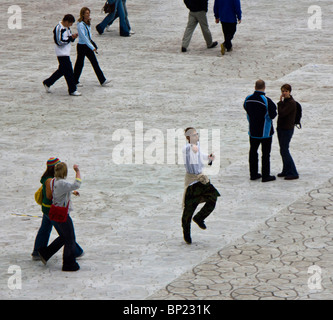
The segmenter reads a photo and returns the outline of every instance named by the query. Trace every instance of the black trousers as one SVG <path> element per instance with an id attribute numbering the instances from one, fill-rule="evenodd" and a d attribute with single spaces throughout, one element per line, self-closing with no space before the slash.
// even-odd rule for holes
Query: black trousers
<path id="1" fill-rule="evenodd" d="M 224 45 L 227 50 L 229 50 L 232 48 L 232 44 L 231 40 L 232 40 L 236 32 L 236 29 L 237 23 L 231 23 L 221 22 L 222 26 L 222 30 L 224 35 L 225 42 L 224 40 Z"/>
<path id="2" fill-rule="evenodd" d="M 54 225 L 59 235 L 48 247 L 43 249 L 42 254 L 46 260 L 50 259 L 54 254 L 64 246 L 63 257 L 63 266 L 68 267 L 73 267 L 76 263 L 76 243 L 74 227 L 71 217 L 68 215 L 66 222 L 62 223 L 53 222 Z"/>
<path id="3" fill-rule="evenodd" d="M 69 56 L 58 56 L 59 67 L 58 68 L 49 78 L 43 81 L 43 83 L 49 87 L 51 86 L 58 80 L 63 76 L 65 77 L 68 87 L 68 90 L 69 94 L 70 94 L 76 91 L 76 83 L 74 77 L 72 64 Z"/>
<path id="4" fill-rule="evenodd" d="M 95 54 L 93 50 L 90 49 L 87 45 L 83 44 L 77 44 L 77 57 L 74 69 L 74 73 L 75 83 L 79 83 L 79 79 L 81 75 L 84 64 L 85 57 L 87 57 L 91 63 L 91 64 L 100 83 L 100 85 L 104 83 L 106 79 L 99 65 Z"/>
<path id="5" fill-rule="evenodd" d="M 220 194 L 211 183 L 205 185 L 199 182 L 197 182 L 187 188 L 185 196 L 185 206 L 183 211 L 182 220 L 182 225 L 184 233 L 190 233 L 192 217 L 196 209 L 199 204 L 205 202 L 205 205 L 201 209 L 195 216 L 195 220 L 204 221 L 211 213 L 214 209 L 216 205 L 217 198 Z"/>
<path id="6" fill-rule="evenodd" d="M 269 138 L 259 139 L 254 138 L 250 137 L 250 145 L 249 158 L 250 176 L 251 178 L 256 176 L 258 173 L 258 149 L 260 144 L 261 144 L 262 152 L 262 177 L 264 178 L 269 176 L 270 174 L 270 156 L 272 141 L 272 137 Z"/>

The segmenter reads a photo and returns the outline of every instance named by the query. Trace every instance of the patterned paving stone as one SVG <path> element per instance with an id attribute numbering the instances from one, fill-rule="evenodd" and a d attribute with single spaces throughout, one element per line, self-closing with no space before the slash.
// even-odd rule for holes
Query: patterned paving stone
<path id="1" fill-rule="evenodd" d="M 214 255 L 214 259 L 208 259 L 186 273 L 187 282 L 182 281 L 182 276 L 165 288 L 148 299 L 169 299 L 170 297 L 183 299 L 188 297 L 177 293 L 178 288 L 177 284 L 184 285 L 194 290 L 194 296 L 199 299 L 214 297 L 215 299 L 254 300 L 285 300 L 306 299 L 310 300 L 323 299 L 333 299 L 333 242 L 329 232 L 333 229 L 332 218 L 327 207 L 331 208 L 333 191 L 333 178 L 317 189 L 311 191 L 306 195 L 289 206 L 287 211 L 282 211 L 269 219 L 258 229 L 250 232 L 218 252 L 218 256 Z M 215 284 L 211 284 L 213 280 L 207 280 L 206 276 L 210 276 L 212 271 L 215 277 Z M 193 282 L 200 283 L 200 287 L 193 287 Z M 301 213 L 304 207 L 305 212 Z M 306 209 L 311 207 L 311 211 Z"/>

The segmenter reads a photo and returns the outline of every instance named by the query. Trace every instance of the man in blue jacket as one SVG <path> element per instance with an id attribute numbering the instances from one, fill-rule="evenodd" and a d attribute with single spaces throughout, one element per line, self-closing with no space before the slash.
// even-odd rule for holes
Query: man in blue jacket
<path id="1" fill-rule="evenodd" d="M 225 54 L 225 50 L 230 51 L 232 50 L 232 43 L 231 41 L 235 35 L 236 31 L 237 22 L 241 24 L 242 14 L 240 0 L 215 0 L 214 7 L 214 14 L 216 23 L 221 22 L 225 41 L 221 46 L 221 54 L 223 55 Z"/>
<path id="2" fill-rule="evenodd" d="M 270 176 L 270 156 L 272 140 L 272 136 L 274 132 L 273 124 L 272 120 L 277 116 L 277 108 L 273 101 L 265 95 L 265 82 L 262 80 L 257 80 L 255 86 L 255 92 L 246 98 L 244 104 L 244 108 L 246 111 L 249 124 L 249 128 L 250 150 L 249 155 L 250 179 L 254 180 L 262 178 L 262 182 L 266 182 L 276 180 L 275 176 Z M 262 175 L 258 173 L 258 150 L 260 143 L 262 147 Z"/>

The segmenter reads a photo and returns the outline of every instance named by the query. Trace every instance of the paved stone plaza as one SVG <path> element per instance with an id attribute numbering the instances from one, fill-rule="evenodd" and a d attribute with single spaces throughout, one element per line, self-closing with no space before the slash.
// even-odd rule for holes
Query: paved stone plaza
<path id="1" fill-rule="evenodd" d="M 250 0 L 242 2 L 243 18 L 233 42 L 234 50 L 222 57 L 218 47 L 207 50 L 199 26 L 195 32 L 187 53 L 180 53 L 181 41 L 189 13 L 181 1 L 140 0 L 127 2 L 130 22 L 135 34 L 128 38 L 119 37 L 118 21 L 112 26 L 111 31 L 99 36 L 94 28 L 104 17 L 100 10 L 105 1 L 86 0 L 30 1 L 3 0 L 0 5 L 1 28 L 0 91 L 1 128 L 0 145 L 0 299 L 113 299 L 127 300 L 202 299 L 333 299 L 333 257 L 333 184 L 332 143 L 333 63 L 331 49 L 333 22 L 330 18 L 333 8 L 331 1 L 286 1 Z M 259 78 L 266 80 L 267 94 L 275 102 L 279 101 L 281 85 L 287 82 L 293 86 L 293 97 L 303 105 L 302 130 L 295 129 L 291 145 L 291 151 L 300 175 L 300 180 L 288 181 L 281 179 L 268 183 L 248 180 L 248 125 L 243 105 L 244 98 L 253 92 L 255 81 Z M 80 197 L 73 199 L 74 211 L 72 215 L 78 242 L 86 253 L 79 261 L 80 271 L 73 273 L 61 272 L 62 252 L 58 252 L 45 267 L 40 261 L 32 261 L 30 256 L 41 219 L 41 212 L 34 199 L 47 158 L 57 156 L 71 167 L 78 162 L 83 178 Z M 212 182 L 221 194 L 214 212 L 206 221 L 207 231 L 192 225 L 192 246 L 183 242 L 181 224 L 184 166 L 178 162 L 177 148 L 186 142 L 182 135 L 178 140 L 167 134 L 193 125 L 200 131 L 203 146 L 207 133 L 209 150 L 213 147 L 217 157 L 213 167 L 206 170 Z M 111 84 L 101 88 L 88 60 L 81 75 L 82 97 L 68 96 L 66 82 L 62 78 L 46 93 L 41 83 L 57 69 L 52 30 L 65 13 L 73 13 L 77 19 L 82 5 L 91 8 L 93 39 L 99 46 L 98 62 Z M 271 157 L 271 174 L 280 173 L 282 164 L 276 135 L 274 134 Z M 22 29 L 10 29 L 8 9 L 15 5 L 22 9 Z M 208 16 L 213 39 L 222 42 L 221 26 L 215 23 L 210 0 Z M 132 147 L 125 163 L 119 165 L 119 148 L 125 137 Z M 316 30 L 313 16 L 320 12 L 321 24 Z M 71 60 L 75 64 L 76 48 L 72 45 Z M 74 171 L 70 170 L 68 180 L 74 179 Z M 51 241 L 57 236 L 52 230 Z M 18 275 L 21 282 L 12 281 Z"/>

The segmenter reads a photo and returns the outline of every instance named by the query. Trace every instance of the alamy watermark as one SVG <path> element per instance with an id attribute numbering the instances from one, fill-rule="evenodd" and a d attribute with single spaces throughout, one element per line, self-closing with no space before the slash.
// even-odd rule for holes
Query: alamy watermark
<path id="1" fill-rule="evenodd" d="M 112 150 L 112 159 L 114 163 L 118 165 L 129 164 L 148 164 L 152 165 L 157 164 L 180 165 L 184 165 L 183 153 L 182 149 L 186 142 L 184 130 L 180 128 L 176 129 L 167 129 L 166 132 L 156 128 L 149 129 L 144 132 L 143 121 L 135 121 L 134 134 L 127 129 L 118 129 L 113 132 L 112 137 L 112 141 L 119 142 Z M 200 148 L 202 153 L 210 154 L 212 153 L 216 156 L 212 166 L 206 167 L 206 174 L 215 175 L 219 173 L 220 167 L 220 156 L 221 136 L 220 129 L 198 129 L 200 136 Z"/>
<path id="2" fill-rule="evenodd" d="M 322 271 L 320 267 L 316 265 L 313 265 L 308 268 L 308 274 L 312 274 L 311 275 L 308 279 L 308 288 L 311 290 L 317 291 L 321 291 L 323 289 L 321 284 L 322 280 Z"/>
<path id="3" fill-rule="evenodd" d="M 13 274 L 9 277 L 8 282 L 8 287 L 11 291 L 12 290 L 22 289 L 22 274 L 21 267 L 16 265 L 10 265 L 8 269 L 8 274 Z"/>
<path id="4" fill-rule="evenodd" d="M 8 19 L 8 28 L 11 29 L 22 29 L 22 11 L 20 6 L 16 5 L 13 5 L 8 8 L 8 14 L 10 14 L 10 16 Z"/>
<path id="5" fill-rule="evenodd" d="M 308 20 L 308 28 L 312 30 L 318 29 L 322 29 L 322 11 L 320 6 L 316 5 L 313 5 L 308 8 L 308 14 L 312 14 L 311 15 Z"/>

